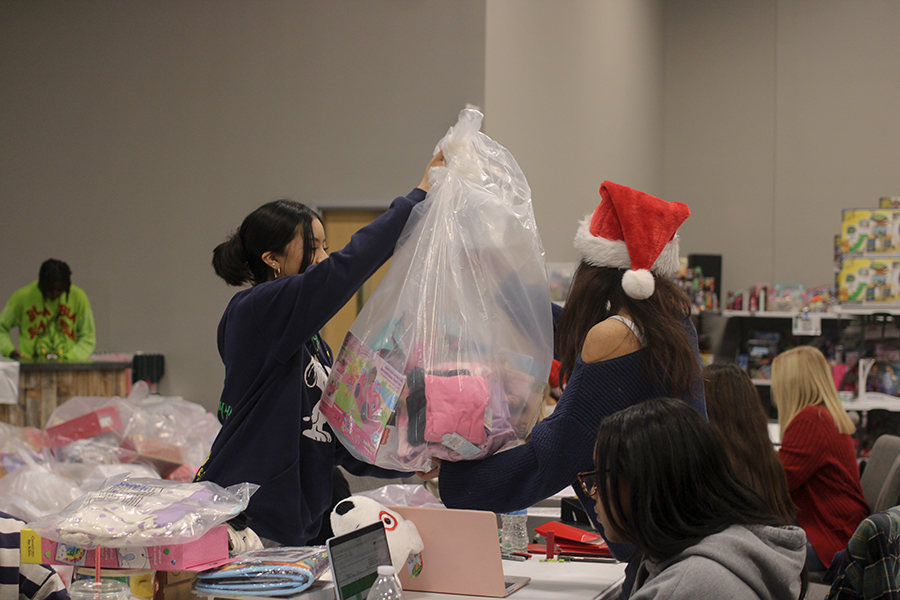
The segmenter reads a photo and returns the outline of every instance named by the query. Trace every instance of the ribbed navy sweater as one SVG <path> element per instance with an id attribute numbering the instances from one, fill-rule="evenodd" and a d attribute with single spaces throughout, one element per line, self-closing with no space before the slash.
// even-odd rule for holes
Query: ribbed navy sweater
<path id="1" fill-rule="evenodd" d="M 584 496 L 576 477 L 577 473 L 593 470 L 593 451 L 598 429 L 604 418 L 646 399 L 670 395 L 662 373 L 648 390 L 647 379 L 646 349 L 610 360 L 587 364 L 578 357 L 566 387 L 552 414 L 535 426 L 527 443 L 479 461 L 442 462 L 439 480 L 441 500 L 450 508 L 489 510 L 500 513 L 524 509 L 572 485 L 597 530 L 603 532 L 594 512 L 594 500 Z M 705 416 L 705 399 L 698 368 L 698 375 L 691 393 L 683 399 Z M 685 326 L 689 333 L 696 353 L 696 330 L 687 320 Z"/>
<path id="2" fill-rule="evenodd" d="M 218 349 L 225 366 L 225 381 L 218 413 L 222 428 L 195 480 L 209 480 L 223 486 L 246 482 L 260 484 L 246 511 L 252 529 L 261 536 L 291 546 L 304 545 L 318 533 L 324 513 L 330 508 L 332 489 L 332 470 L 336 462 L 354 474 L 396 478 L 409 474 L 385 470 L 355 460 L 337 440 L 316 407 L 333 360 L 327 344 L 313 336 L 350 300 L 362 284 L 389 258 L 414 206 L 426 197 L 424 191 L 416 188 L 408 196 L 395 199 L 386 213 L 353 235 L 347 246 L 301 274 L 276 279 L 237 293 L 228 305 L 218 327 Z M 307 373 L 313 351 L 325 370 Z"/>

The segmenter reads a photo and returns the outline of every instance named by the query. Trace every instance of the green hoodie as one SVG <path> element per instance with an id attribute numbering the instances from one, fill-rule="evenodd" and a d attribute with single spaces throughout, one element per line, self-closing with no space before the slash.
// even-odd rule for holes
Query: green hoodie
<path id="1" fill-rule="evenodd" d="M 14 293 L 0 314 L 0 353 L 7 357 L 15 350 L 9 331 L 16 326 L 19 330 L 19 351 L 21 355 L 31 358 L 45 357 L 49 354 L 56 354 L 60 359 L 75 360 L 87 360 L 93 352 L 96 345 L 96 339 L 94 319 L 86 292 L 72 284 L 69 292 L 52 301 L 45 301 L 38 287 L 38 282 L 34 281 Z"/>

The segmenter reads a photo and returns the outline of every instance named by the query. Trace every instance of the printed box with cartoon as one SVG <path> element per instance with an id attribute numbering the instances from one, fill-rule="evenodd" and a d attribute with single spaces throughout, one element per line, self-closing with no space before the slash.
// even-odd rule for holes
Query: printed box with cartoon
<path id="1" fill-rule="evenodd" d="M 842 262 L 842 266 L 839 276 L 839 297 L 841 303 L 850 304 L 894 304 L 900 302 L 900 257 L 886 258 L 845 258 Z"/>

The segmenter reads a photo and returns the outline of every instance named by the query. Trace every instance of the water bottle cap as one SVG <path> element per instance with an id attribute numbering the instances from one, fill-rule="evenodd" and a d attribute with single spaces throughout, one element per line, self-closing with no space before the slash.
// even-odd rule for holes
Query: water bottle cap
<path id="1" fill-rule="evenodd" d="M 392 565 L 382 565 L 377 567 L 377 571 L 378 575 L 395 575 L 395 570 Z"/>

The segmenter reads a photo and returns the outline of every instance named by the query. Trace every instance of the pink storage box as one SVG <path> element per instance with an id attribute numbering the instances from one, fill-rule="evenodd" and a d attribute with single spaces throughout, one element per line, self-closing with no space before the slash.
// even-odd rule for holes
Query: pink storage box
<path id="1" fill-rule="evenodd" d="M 166 571 L 199 571 L 230 562 L 227 528 L 225 524 L 212 529 L 199 539 L 191 542 L 156 546 L 117 548 L 100 547 L 100 568 L 147 569 Z M 21 532 L 21 562 L 33 564 L 56 564 L 95 567 L 96 550 L 73 547 L 41 537 L 30 528 L 24 528 Z"/>
<path id="2" fill-rule="evenodd" d="M 46 432 L 51 449 L 56 450 L 76 440 L 89 438 L 112 431 L 120 430 L 122 426 L 118 408 L 114 406 L 107 406 L 46 429 Z"/>
<path id="3" fill-rule="evenodd" d="M 141 436 L 129 436 L 122 441 L 119 447 L 133 452 L 134 456 L 124 458 L 123 462 L 131 463 L 135 462 L 151 464 L 156 468 L 162 478 L 166 478 L 180 467 L 184 462 L 179 448 L 173 444 Z"/>

